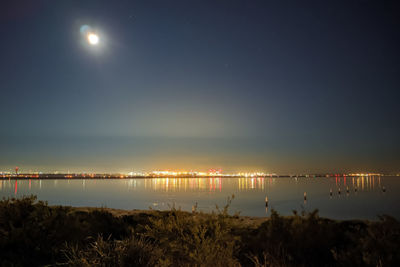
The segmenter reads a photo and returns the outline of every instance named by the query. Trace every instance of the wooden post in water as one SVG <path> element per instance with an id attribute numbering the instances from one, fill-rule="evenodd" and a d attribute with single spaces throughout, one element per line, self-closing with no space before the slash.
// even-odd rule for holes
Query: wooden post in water
<path id="1" fill-rule="evenodd" d="M 268 207 L 268 197 L 266 195 L 265 200 L 265 206 Z"/>
<path id="2" fill-rule="evenodd" d="M 192 205 L 192 213 L 196 213 L 198 204 L 197 201 L 195 205 Z"/>
<path id="3" fill-rule="evenodd" d="M 332 188 L 330 188 L 330 197 L 332 197 L 333 191 L 332 193 Z"/>

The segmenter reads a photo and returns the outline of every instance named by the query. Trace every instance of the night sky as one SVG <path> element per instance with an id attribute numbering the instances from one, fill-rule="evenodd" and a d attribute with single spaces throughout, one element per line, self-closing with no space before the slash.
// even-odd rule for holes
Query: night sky
<path id="1" fill-rule="evenodd" d="M 118 1 L 36 1 L 0 1 L 0 170 L 8 171 L 18 165 L 22 171 L 76 171 L 121 172 L 159 169 L 182 170 L 206 170 L 210 168 L 221 168 L 226 171 L 257 170 L 282 173 L 299 172 L 369 171 L 400 172 L 400 6 L 393 1 Z M 79 29 L 86 24 L 99 35 L 100 40 L 97 46 L 89 45 Z"/>

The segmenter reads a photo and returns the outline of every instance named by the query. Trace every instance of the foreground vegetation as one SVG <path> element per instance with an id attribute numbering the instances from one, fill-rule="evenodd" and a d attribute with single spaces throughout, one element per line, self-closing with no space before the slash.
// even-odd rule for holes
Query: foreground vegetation
<path id="1" fill-rule="evenodd" d="M 117 216 L 106 209 L 94 209 L 84 210 L 70 207 L 48 206 L 46 202 L 38 201 L 35 196 L 18 199 L 3 199 L 0 203 L 0 258 L 1 266 L 173 266 L 400 266 L 400 223 L 392 217 L 382 216 L 378 222 L 358 221 L 338 221 L 320 218 L 317 212 L 294 214 L 289 217 L 282 217 L 273 211 L 269 219 L 258 221 L 252 221 L 248 218 L 228 215 L 229 199 L 225 207 L 208 214 L 195 211 L 189 213 L 173 208 L 169 211 L 153 211 L 133 212 Z"/>

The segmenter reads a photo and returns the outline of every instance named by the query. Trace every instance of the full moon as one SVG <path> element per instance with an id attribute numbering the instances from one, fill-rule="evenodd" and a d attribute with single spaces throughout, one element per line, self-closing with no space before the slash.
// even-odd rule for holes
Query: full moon
<path id="1" fill-rule="evenodd" d="M 90 44 L 93 45 L 97 45 L 99 41 L 99 39 L 98 35 L 94 34 L 95 33 L 91 33 L 87 35 L 87 39 Z"/>

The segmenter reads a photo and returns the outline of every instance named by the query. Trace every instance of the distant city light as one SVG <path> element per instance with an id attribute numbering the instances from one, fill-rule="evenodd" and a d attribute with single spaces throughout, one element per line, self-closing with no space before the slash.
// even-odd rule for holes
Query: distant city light
<path id="1" fill-rule="evenodd" d="M 126 173 L 107 173 L 81 172 L 73 173 L 61 171 L 57 171 L 46 173 L 36 171 L 22 172 L 21 173 L 19 168 L 12 171 L 0 171 L 0 178 L 79 178 L 136 178 L 134 177 L 143 178 L 208 178 L 206 177 L 215 178 L 259 178 L 268 177 L 272 178 L 283 177 L 301 178 L 299 177 L 309 178 L 324 177 L 322 178 L 339 177 L 362 177 L 383 176 L 383 174 L 375 173 L 355 173 L 343 174 L 345 173 L 337 174 L 283 174 L 259 172 L 239 172 L 223 173 L 221 169 L 210 169 L 206 172 L 198 171 L 174 171 L 166 170 L 144 171 L 138 172 L 134 171 Z"/>

